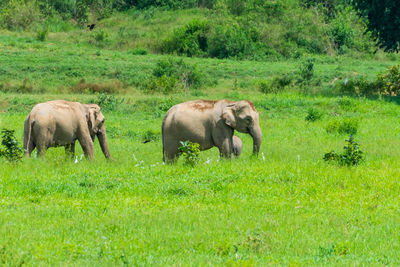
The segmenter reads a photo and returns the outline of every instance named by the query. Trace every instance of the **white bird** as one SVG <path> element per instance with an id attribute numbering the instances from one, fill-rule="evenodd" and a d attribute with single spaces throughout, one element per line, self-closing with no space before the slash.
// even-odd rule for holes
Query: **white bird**
<path id="1" fill-rule="evenodd" d="M 348 78 L 346 78 L 344 82 L 344 85 L 347 86 L 348 80 Z"/>
<path id="2" fill-rule="evenodd" d="M 76 155 L 75 164 L 78 163 L 78 156 L 77 157 Z"/>
<path id="3" fill-rule="evenodd" d="M 211 163 L 211 159 L 207 158 L 207 159 L 205 163 L 206 164 L 210 164 Z"/>
<path id="4" fill-rule="evenodd" d="M 263 152 L 261 153 L 263 161 L 265 161 L 264 153 Z"/>

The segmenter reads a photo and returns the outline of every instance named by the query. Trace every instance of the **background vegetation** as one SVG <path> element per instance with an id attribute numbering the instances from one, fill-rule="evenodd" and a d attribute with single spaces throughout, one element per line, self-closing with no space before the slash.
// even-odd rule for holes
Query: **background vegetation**
<path id="1" fill-rule="evenodd" d="M 383 51 L 394 49 L 372 29 L 370 14 L 353 1 L 334 0 L 324 1 L 243 1 L 237 0 L 211 1 L 123 1 L 8 0 L 0 2 L 0 129 L 15 130 L 2 132 L 0 150 L 0 265 L 118 265 L 150 266 L 171 265 L 255 266 L 276 265 L 302 266 L 307 265 L 399 265 L 399 150 L 399 55 Z M 216 148 L 200 153 L 188 143 L 181 146 L 190 152 L 175 165 L 167 166 L 161 163 L 161 123 L 166 111 L 176 103 L 199 98 L 210 99 L 252 100 L 259 111 L 263 140 L 259 157 L 251 157 L 252 141 L 250 136 L 235 132 L 244 141 L 241 158 L 221 161 Z M 115 162 L 106 162 L 96 141 L 95 160 L 90 162 L 81 157 L 82 149 L 77 145 L 77 156 L 73 161 L 64 155 L 64 148 L 50 148 L 44 158 L 20 159 L 24 120 L 34 104 L 55 99 L 62 99 L 99 104 L 105 116 L 110 149 Z M 330 163 L 323 161 L 328 153 Z M 91 31 L 88 24 L 96 24 Z"/>

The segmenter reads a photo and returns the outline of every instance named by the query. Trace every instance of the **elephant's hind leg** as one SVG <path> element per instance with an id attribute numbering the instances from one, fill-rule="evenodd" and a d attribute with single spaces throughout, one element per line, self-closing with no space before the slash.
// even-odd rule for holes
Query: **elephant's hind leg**
<path id="1" fill-rule="evenodd" d="M 178 160 L 179 156 L 179 145 L 174 143 L 175 144 L 169 144 L 165 145 L 163 153 L 164 153 L 163 157 L 165 162 L 169 164 L 175 163 Z"/>

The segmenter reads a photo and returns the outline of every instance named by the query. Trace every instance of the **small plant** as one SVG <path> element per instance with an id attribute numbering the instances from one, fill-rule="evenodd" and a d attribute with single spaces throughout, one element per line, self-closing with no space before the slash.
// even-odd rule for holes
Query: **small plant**
<path id="1" fill-rule="evenodd" d="M 300 66 L 299 74 L 304 81 L 308 81 L 312 79 L 314 75 L 314 67 L 315 59 L 313 58 L 307 58 L 305 61 L 304 60 Z"/>
<path id="2" fill-rule="evenodd" d="M 142 48 L 136 48 L 130 52 L 134 55 L 147 55 L 148 53 L 148 51 L 146 49 Z"/>
<path id="3" fill-rule="evenodd" d="M 308 121 L 315 122 L 313 121 L 320 120 L 322 117 L 323 113 L 319 110 L 313 107 L 312 107 L 308 109 L 308 112 L 306 117 L 305 120 Z"/>
<path id="4" fill-rule="evenodd" d="M 377 76 L 377 83 L 380 89 L 380 93 L 382 94 L 389 95 L 399 95 L 400 93 L 400 65 L 394 65 L 396 66 L 389 67 L 386 71 L 385 73 L 382 73 Z"/>
<path id="5" fill-rule="evenodd" d="M 189 141 L 180 141 L 181 145 L 179 148 L 180 153 L 185 157 L 185 164 L 192 166 L 196 165 L 199 160 L 200 149 L 199 148 L 200 145 L 197 143 L 193 143 Z"/>
<path id="6" fill-rule="evenodd" d="M 16 162 L 21 160 L 23 151 L 14 135 L 14 130 L 3 129 L 1 132 L 2 141 L 1 142 L 0 153 L 0 157 L 4 157 L 10 162 Z"/>
<path id="7" fill-rule="evenodd" d="M 48 29 L 46 28 L 42 28 L 44 29 L 40 29 L 37 31 L 36 38 L 36 39 L 43 42 L 44 40 L 45 42 L 48 33 Z"/>
<path id="8" fill-rule="evenodd" d="M 346 144 L 344 147 L 344 152 L 343 154 L 339 154 L 334 151 L 333 150 L 325 154 L 323 158 L 326 161 L 334 161 L 343 166 L 345 165 L 347 166 L 351 166 L 360 164 L 363 160 L 363 153 L 360 149 L 358 143 L 354 141 L 354 140 L 351 134 L 349 140 L 345 140 Z"/>
<path id="9" fill-rule="evenodd" d="M 95 100 L 95 104 L 96 102 L 103 110 L 108 111 L 112 111 L 116 109 L 117 107 L 123 103 L 125 99 L 123 98 L 121 99 L 113 95 L 110 95 L 102 93 L 100 95 L 99 93 L 97 100 Z"/>

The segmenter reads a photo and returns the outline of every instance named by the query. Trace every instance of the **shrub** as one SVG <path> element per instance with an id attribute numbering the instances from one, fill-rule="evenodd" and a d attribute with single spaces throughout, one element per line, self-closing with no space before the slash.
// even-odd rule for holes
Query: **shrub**
<path id="1" fill-rule="evenodd" d="M 338 89 L 339 93 L 347 95 L 364 95 L 366 96 L 374 94 L 379 93 L 379 87 L 376 81 L 371 82 L 362 77 L 358 77 L 360 78 L 348 79 L 347 77 L 344 81 L 340 81 L 336 83 L 336 88 Z"/>
<path id="2" fill-rule="evenodd" d="M 293 83 L 295 77 L 293 73 L 287 73 L 280 76 L 275 76 L 270 80 L 260 80 L 258 83 L 258 87 L 260 91 L 267 94 L 270 93 L 277 93 L 284 90 L 286 87 Z"/>
<path id="3" fill-rule="evenodd" d="M 157 91 L 165 93 L 169 93 L 181 89 L 197 89 L 203 86 L 206 82 L 208 80 L 203 73 L 195 66 L 187 64 L 181 59 L 177 60 L 173 58 L 167 58 L 158 61 L 155 68 L 153 70 L 152 76 L 144 83 L 143 88 L 146 91 Z"/>
<path id="4" fill-rule="evenodd" d="M 207 40 L 207 35 L 210 28 L 208 23 L 209 22 L 197 19 L 194 19 L 186 25 L 173 31 L 173 34 L 162 42 L 161 47 L 161 51 L 166 53 L 170 53 L 175 52 L 180 55 L 193 56 L 201 56 L 205 55 L 208 47 Z"/>
<path id="5" fill-rule="evenodd" d="M 134 55 L 147 55 L 148 53 L 148 51 L 146 49 L 142 48 L 136 48 L 130 52 Z"/>
<path id="6" fill-rule="evenodd" d="M 388 67 L 385 73 L 378 74 L 377 78 L 377 82 L 376 86 L 379 87 L 379 91 L 381 94 L 390 95 L 399 95 L 400 93 L 400 65 L 394 65 L 396 66 Z"/>
<path id="7" fill-rule="evenodd" d="M 12 162 L 16 162 L 21 160 L 22 156 L 23 150 L 19 145 L 18 141 L 14 135 L 14 130 L 3 129 L 1 132 L 2 142 L 1 140 L 0 153 L 0 157 L 5 157 L 7 161 Z"/>
<path id="8" fill-rule="evenodd" d="M 45 42 L 48 33 L 48 29 L 46 28 L 42 28 L 44 29 L 40 29 L 37 31 L 36 38 L 36 39 L 43 42 L 44 40 Z"/>
<path id="9" fill-rule="evenodd" d="M 307 58 L 306 60 L 302 62 L 299 68 L 299 73 L 300 75 L 303 80 L 308 81 L 312 79 L 314 75 L 314 67 L 315 59 L 313 58 Z"/>
<path id="10" fill-rule="evenodd" d="M 321 111 L 313 107 L 312 107 L 308 109 L 307 115 L 305 119 L 306 121 L 310 121 L 313 122 L 317 120 L 320 120 L 322 118 L 323 114 Z"/>
<path id="11" fill-rule="evenodd" d="M 7 29 L 11 30 L 26 29 L 30 27 L 34 22 L 38 22 L 41 18 L 41 14 L 38 6 L 36 1 L 13 0 L 9 0 L 7 4 L 1 9 L 0 16 L 0 24 L 4 25 Z"/>
<path id="12" fill-rule="evenodd" d="M 123 104 L 123 103 L 125 99 L 123 98 L 121 98 L 121 99 L 113 95 L 110 95 L 102 93 L 100 94 L 99 94 L 97 99 L 94 101 L 93 102 L 97 104 L 101 107 L 103 111 L 112 111 L 118 108 L 119 105 Z"/>
<path id="13" fill-rule="evenodd" d="M 344 147 L 344 153 L 340 154 L 339 154 L 334 151 L 333 150 L 325 154 L 323 158 L 326 161 L 334 161 L 341 165 L 351 166 L 360 164 L 363 160 L 363 153 L 359 147 L 358 143 L 353 140 L 352 134 L 349 139 L 350 140 L 344 140 L 346 141 L 346 145 Z"/>
<path id="14" fill-rule="evenodd" d="M 326 131 L 330 133 L 334 133 L 336 132 L 340 134 L 356 134 L 358 130 L 358 122 L 356 119 L 352 118 L 346 118 L 341 120 L 337 119 L 330 121 L 326 127 Z"/>
<path id="15" fill-rule="evenodd" d="M 200 148 L 199 150 L 200 145 L 197 143 L 193 143 L 189 141 L 180 141 L 181 145 L 179 148 L 180 153 L 185 157 L 185 164 L 192 166 L 196 165 L 199 160 Z"/>

